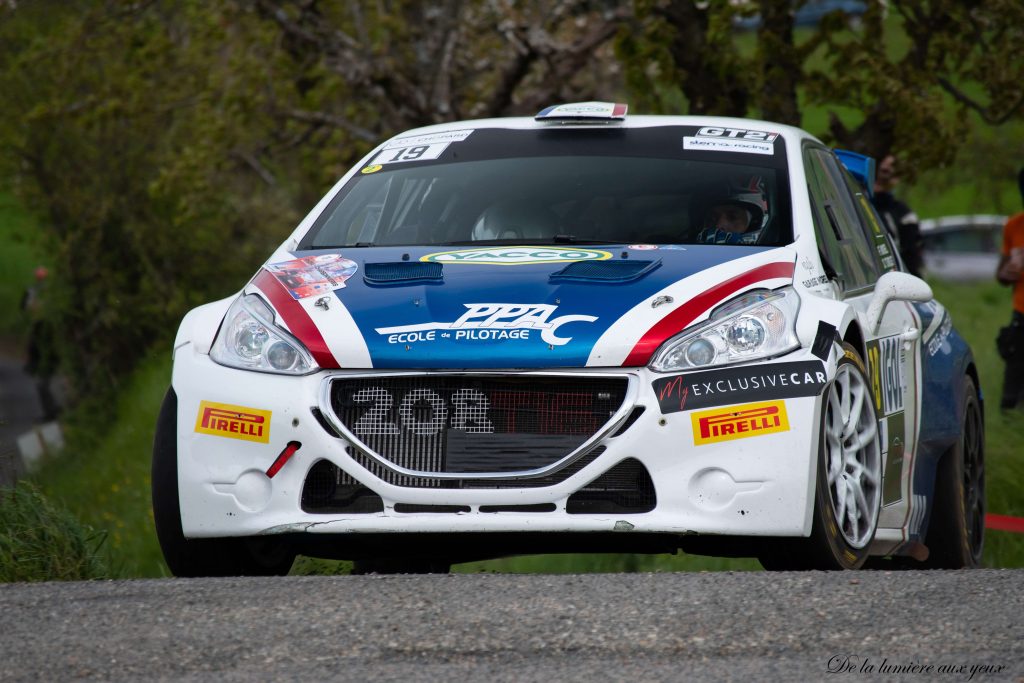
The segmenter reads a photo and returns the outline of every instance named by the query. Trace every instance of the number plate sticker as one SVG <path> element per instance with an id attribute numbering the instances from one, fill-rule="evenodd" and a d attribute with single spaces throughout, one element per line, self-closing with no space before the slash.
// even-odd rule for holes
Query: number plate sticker
<path id="1" fill-rule="evenodd" d="M 385 149 L 371 160 L 370 164 L 389 164 L 407 162 L 432 160 L 437 159 L 448 146 L 448 142 L 419 145 L 389 149 Z"/>

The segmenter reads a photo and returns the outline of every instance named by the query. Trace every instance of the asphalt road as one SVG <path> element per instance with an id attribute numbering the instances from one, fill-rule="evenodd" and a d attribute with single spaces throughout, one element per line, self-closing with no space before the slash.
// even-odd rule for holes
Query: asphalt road
<path id="1" fill-rule="evenodd" d="M 499 575 L 294 577 L 269 579 L 208 579 L 0 585 L 0 639 L 5 645 L 0 681 L 149 680 L 199 681 L 376 680 L 560 681 L 805 680 L 1023 681 L 1024 673 L 1024 570 L 980 570 L 954 572 L 704 573 L 562 576 Z M 896 676 L 890 667 L 921 667 Z"/>

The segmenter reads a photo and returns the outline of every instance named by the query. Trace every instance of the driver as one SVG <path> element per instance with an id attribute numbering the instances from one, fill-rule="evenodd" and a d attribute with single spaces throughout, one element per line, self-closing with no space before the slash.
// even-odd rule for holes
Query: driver
<path id="1" fill-rule="evenodd" d="M 768 220 L 767 204 L 763 181 L 760 176 L 753 176 L 741 184 L 731 184 L 728 195 L 709 204 L 704 214 L 703 230 L 697 236 L 698 243 L 726 244 L 756 244 Z"/>

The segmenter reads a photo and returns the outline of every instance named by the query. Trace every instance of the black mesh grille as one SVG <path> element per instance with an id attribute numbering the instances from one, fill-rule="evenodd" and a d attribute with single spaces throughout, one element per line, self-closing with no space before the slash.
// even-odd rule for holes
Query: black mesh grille
<path id="1" fill-rule="evenodd" d="M 654 485 L 645 467 L 638 460 L 630 458 L 623 461 L 569 497 L 565 511 L 571 514 L 624 514 L 649 512 L 655 508 L 656 500 Z"/>
<path id="2" fill-rule="evenodd" d="M 486 488 L 534 488 L 555 485 L 575 474 L 605 451 L 604 445 L 596 447 L 565 466 L 543 476 L 519 479 L 475 479 L 471 478 L 459 479 L 441 479 L 411 476 L 397 473 L 386 467 L 369 455 L 357 448 L 350 446 L 345 450 L 354 460 L 377 477 L 390 484 L 404 487 L 425 488 L 475 489 Z"/>
<path id="3" fill-rule="evenodd" d="M 340 421 L 369 449 L 402 468 L 422 472 L 476 473 L 513 472 L 544 468 L 562 459 L 599 431 L 623 403 L 628 383 L 625 378 L 553 377 L 532 375 L 495 377 L 432 375 L 335 379 L 331 389 L 332 408 Z"/>
<path id="4" fill-rule="evenodd" d="M 328 461 L 320 460 L 311 467 L 305 480 L 301 496 L 301 506 L 304 511 L 310 513 L 373 513 L 382 512 L 384 508 L 382 499 L 377 495 Z"/>

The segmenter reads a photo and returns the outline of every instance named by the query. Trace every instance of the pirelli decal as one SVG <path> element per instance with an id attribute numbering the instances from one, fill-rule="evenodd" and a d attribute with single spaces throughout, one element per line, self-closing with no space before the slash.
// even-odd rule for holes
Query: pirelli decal
<path id="1" fill-rule="evenodd" d="M 703 445 L 786 431 L 790 429 L 784 401 L 779 400 L 739 405 L 728 408 L 696 412 L 691 414 L 691 418 L 695 445 Z"/>
<path id="2" fill-rule="evenodd" d="M 194 432 L 262 443 L 269 443 L 271 411 L 205 401 L 201 401 Z"/>

